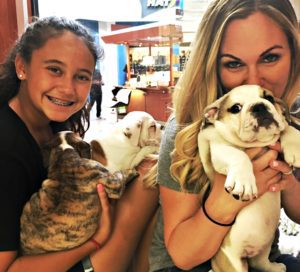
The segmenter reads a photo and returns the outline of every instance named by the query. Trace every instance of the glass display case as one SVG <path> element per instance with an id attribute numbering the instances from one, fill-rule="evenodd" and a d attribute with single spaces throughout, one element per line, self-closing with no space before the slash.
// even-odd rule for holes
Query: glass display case
<path id="1" fill-rule="evenodd" d="M 127 108 L 127 112 L 139 110 L 149 112 L 156 120 L 166 122 L 171 112 L 171 106 L 172 88 L 174 85 L 174 75 L 179 69 L 179 55 L 174 54 L 174 44 L 178 48 L 183 36 L 180 25 L 174 25 L 148 24 L 142 26 L 134 27 L 113 31 L 109 34 L 101 37 L 105 43 L 118 44 L 122 44 L 126 46 L 127 70 L 127 81 L 124 88 L 131 89 L 130 102 Z"/>

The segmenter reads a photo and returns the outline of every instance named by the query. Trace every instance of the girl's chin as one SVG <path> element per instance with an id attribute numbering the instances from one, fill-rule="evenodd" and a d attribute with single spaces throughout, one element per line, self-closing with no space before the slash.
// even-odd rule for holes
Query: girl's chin
<path id="1" fill-rule="evenodd" d="M 71 115 L 73 115 L 73 113 L 71 114 L 50 114 L 48 115 L 48 119 L 55 122 L 64 122 L 69 119 Z"/>
<path id="2" fill-rule="evenodd" d="M 76 113 L 79 109 L 69 108 L 63 108 L 63 109 L 60 107 L 55 110 L 51 109 L 52 110 L 47 110 L 45 113 L 48 119 L 52 121 L 59 122 L 64 122 L 69 119 L 72 115 Z"/>

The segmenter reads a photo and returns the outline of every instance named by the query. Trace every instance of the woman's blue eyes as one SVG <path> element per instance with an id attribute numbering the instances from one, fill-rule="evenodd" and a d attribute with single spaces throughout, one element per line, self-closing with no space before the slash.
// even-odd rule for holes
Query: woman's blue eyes
<path id="1" fill-rule="evenodd" d="M 278 61 L 280 59 L 280 55 L 272 53 L 269 54 L 265 55 L 264 55 L 261 60 L 261 63 L 272 63 Z M 223 64 L 225 68 L 232 69 L 237 69 L 242 67 L 246 65 L 245 64 L 239 61 L 228 61 Z"/>
<path id="2" fill-rule="evenodd" d="M 238 68 L 242 66 L 242 63 L 237 61 L 231 61 L 224 63 L 224 65 L 225 67 L 230 69 L 234 69 Z"/>
<path id="3" fill-rule="evenodd" d="M 269 55 L 265 55 L 263 58 L 263 62 L 267 63 L 271 63 L 276 61 L 281 57 L 277 54 L 267 54 Z"/>

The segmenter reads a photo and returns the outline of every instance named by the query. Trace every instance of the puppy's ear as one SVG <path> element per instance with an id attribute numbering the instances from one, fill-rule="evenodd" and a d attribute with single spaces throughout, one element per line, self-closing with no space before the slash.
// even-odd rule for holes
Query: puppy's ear
<path id="1" fill-rule="evenodd" d="M 281 99 L 274 97 L 275 101 L 276 104 L 279 105 L 281 111 L 283 116 L 284 116 L 286 121 L 290 124 L 291 122 L 291 117 L 288 105 L 287 106 L 286 102 Z"/>
<path id="2" fill-rule="evenodd" d="M 86 142 L 74 132 L 69 132 L 71 133 L 67 133 L 65 136 L 66 139 L 68 144 L 72 146 L 74 148 L 81 158 L 91 159 L 91 149 L 90 144 Z"/>
<path id="3" fill-rule="evenodd" d="M 105 155 L 105 153 L 101 145 L 98 141 L 94 140 L 92 140 L 90 144 L 91 145 L 92 153 L 92 159 L 99 162 L 100 163 L 104 166 L 107 166 L 107 159 Z"/>
<path id="4" fill-rule="evenodd" d="M 204 113 L 204 114 L 201 125 L 201 129 L 203 129 L 210 125 L 214 124 L 214 123 L 218 116 L 219 110 L 219 108 L 215 105 L 214 105 L 215 103 L 205 108 Z"/>
<path id="5" fill-rule="evenodd" d="M 203 129 L 208 126 L 214 124 L 215 122 L 219 117 L 222 106 L 226 101 L 228 98 L 228 93 L 216 100 L 216 101 L 209 105 L 204 109 L 204 113 L 201 125 L 201 129 Z"/>
<path id="6" fill-rule="evenodd" d="M 80 142 L 76 142 L 74 145 L 75 150 L 77 151 L 81 158 L 91 159 L 91 147 L 87 142 L 83 141 L 78 141 Z"/>
<path id="7" fill-rule="evenodd" d="M 134 146 L 139 146 L 139 143 L 142 126 L 142 120 L 136 120 L 138 121 L 131 123 L 133 124 L 128 124 L 124 127 L 123 132 L 125 136 L 129 139 Z"/>

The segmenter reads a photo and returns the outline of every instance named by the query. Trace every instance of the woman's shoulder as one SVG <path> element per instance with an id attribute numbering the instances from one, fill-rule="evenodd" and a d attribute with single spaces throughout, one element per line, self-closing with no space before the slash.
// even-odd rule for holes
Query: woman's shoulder
<path id="1" fill-rule="evenodd" d="M 171 116 L 167 122 L 165 128 L 160 148 L 159 155 L 158 163 L 157 182 L 161 185 L 163 185 L 177 191 L 180 191 L 180 184 L 172 177 L 169 168 L 170 170 L 171 160 L 171 154 L 174 148 L 175 144 L 175 138 L 178 130 L 177 129 L 177 125 L 175 116 Z"/>
<path id="2" fill-rule="evenodd" d="M 172 139 L 172 141 L 174 141 L 177 133 L 178 131 L 178 127 L 175 116 L 173 115 L 172 114 L 168 120 L 165 125 L 164 134 L 167 138 Z"/>

